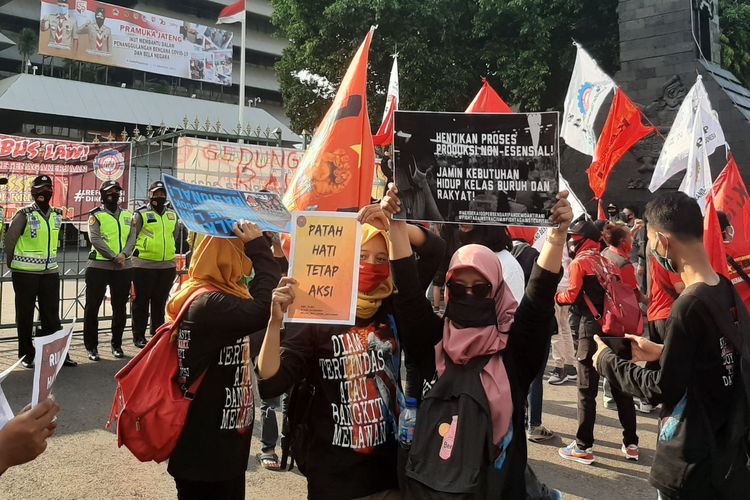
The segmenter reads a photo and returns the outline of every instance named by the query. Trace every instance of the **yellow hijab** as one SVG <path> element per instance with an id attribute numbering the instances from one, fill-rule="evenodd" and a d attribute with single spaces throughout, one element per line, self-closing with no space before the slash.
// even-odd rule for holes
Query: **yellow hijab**
<path id="1" fill-rule="evenodd" d="M 173 322 L 183 305 L 194 292 L 203 287 L 210 287 L 223 293 L 250 300 L 251 296 L 246 286 L 241 282 L 242 276 L 249 276 L 252 271 L 252 263 L 244 252 L 244 245 L 241 240 L 236 238 L 228 239 L 197 235 L 192 247 L 193 251 L 189 269 L 189 278 L 183 285 L 180 291 L 172 297 L 167 305 L 167 319 Z"/>
<path id="2" fill-rule="evenodd" d="M 389 297 L 394 292 L 394 286 L 392 276 L 389 276 L 386 280 L 379 285 L 375 290 L 366 294 L 362 292 L 358 292 L 357 312 L 356 317 L 364 319 L 369 319 L 373 317 L 380 307 L 383 300 Z M 382 236 L 390 253 L 390 241 L 386 232 L 368 224 L 364 224 L 362 228 L 362 236 L 361 241 L 363 245 L 378 235 Z"/>

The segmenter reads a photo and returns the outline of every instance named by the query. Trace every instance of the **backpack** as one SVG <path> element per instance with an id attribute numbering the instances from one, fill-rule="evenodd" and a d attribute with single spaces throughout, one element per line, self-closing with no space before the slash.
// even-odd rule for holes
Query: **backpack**
<path id="1" fill-rule="evenodd" d="M 485 356 L 473 360 L 465 365 L 455 365 L 446 356 L 446 370 L 424 397 L 418 411 L 414 438 L 406 460 L 405 475 L 405 498 L 416 499 L 442 498 L 467 499 L 485 499 L 488 491 L 500 491 L 501 472 L 493 467 L 498 448 L 493 443 L 491 414 L 488 401 L 480 378 L 482 370 L 491 357 Z"/>
<path id="2" fill-rule="evenodd" d="M 201 287 L 186 300 L 174 321 L 160 326 L 149 343 L 114 376 L 118 383 L 109 420 L 105 426 L 109 430 L 115 421 L 119 447 L 125 446 L 142 462 L 152 461 L 163 462 L 170 457 L 180 438 L 191 402 L 205 375 L 205 370 L 187 390 L 182 389 L 178 380 L 179 367 L 177 345 L 170 337 L 178 329 L 183 316 L 192 302 L 199 296 L 215 290 Z"/>
<path id="3" fill-rule="evenodd" d="M 282 436 L 280 444 L 282 454 L 280 461 L 281 469 L 291 471 L 296 463 L 299 470 L 305 475 L 306 461 L 311 441 L 305 438 L 312 435 L 310 425 L 310 418 L 312 406 L 316 392 L 316 387 L 305 379 L 294 385 L 290 390 L 287 411 L 282 420 Z"/>
<path id="4" fill-rule="evenodd" d="M 628 285 L 624 283 L 619 269 L 614 263 L 598 255 L 592 259 L 592 268 L 597 279 L 604 292 L 603 312 L 599 312 L 589 297 L 584 293 L 584 301 L 605 335 L 622 337 L 626 334 L 642 335 L 644 331 L 644 324 L 643 315 L 635 291 Z"/>

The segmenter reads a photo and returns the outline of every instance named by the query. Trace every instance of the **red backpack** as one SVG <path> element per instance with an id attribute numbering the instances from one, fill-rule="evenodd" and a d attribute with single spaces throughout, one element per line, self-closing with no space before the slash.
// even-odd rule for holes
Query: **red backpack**
<path id="1" fill-rule="evenodd" d="M 595 320 L 601 325 L 603 335 L 622 337 L 626 334 L 642 335 L 644 331 L 644 325 L 643 316 L 637 296 L 632 287 L 624 283 L 619 268 L 609 260 L 598 255 L 593 260 L 594 264 L 592 267 L 599 283 L 604 291 L 603 311 L 599 313 L 590 298 L 584 293 L 584 299 Z"/>
<path id="2" fill-rule="evenodd" d="M 119 447 L 125 446 L 142 462 L 152 461 L 163 462 L 170 457 L 181 435 L 190 405 L 203 379 L 205 372 L 184 392 L 177 380 L 179 366 L 176 342 L 171 342 L 171 336 L 178 328 L 183 316 L 194 299 L 203 294 L 215 290 L 205 287 L 197 290 L 186 300 L 174 321 L 166 323 L 159 328 L 149 343 L 114 376 L 118 383 L 110 417 L 105 428 L 110 429 L 115 420 Z"/>

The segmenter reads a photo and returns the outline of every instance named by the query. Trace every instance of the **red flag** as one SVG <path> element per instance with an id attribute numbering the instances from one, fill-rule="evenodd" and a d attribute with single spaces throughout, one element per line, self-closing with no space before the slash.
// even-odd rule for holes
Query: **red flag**
<path id="1" fill-rule="evenodd" d="M 716 210 L 726 213 L 735 234 L 731 243 L 727 245 L 727 253 L 736 259 L 745 259 L 750 257 L 750 196 L 743 181 L 734 157 L 730 154 L 727 165 L 715 181 L 712 189 Z"/>
<path id="2" fill-rule="evenodd" d="M 513 113 L 512 109 L 508 106 L 494 89 L 490 85 L 485 78 L 482 78 L 483 84 L 480 90 L 468 107 L 465 112 L 468 113 Z"/>
<path id="3" fill-rule="evenodd" d="M 216 24 L 228 24 L 242 22 L 245 15 L 246 5 L 246 0 L 240 0 L 221 10 Z"/>
<path id="4" fill-rule="evenodd" d="M 606 190 L 608 178 L 614 168 L 627 151 L 646 136 L 654 132 L 656 127 L 643 125 L 641 119 L 641 112 L 622 90 L 618 88 L 612 103 L 608 117 L 598 141 L 594 156 L 594 160 L 588 171 L 589 183 L 596 198 L 600 199 Z"/>
<path id="5" fill-rule="evenodd" d="M 355 210 L 370 203 L 375 164 L 373 142 L 368 114 L 366 93 L 368 54 L 374 29 L 372 27 L 354 57 L 343 79 L 333 103 L 318 127 L 315 135 L 285 193 L 283 200 L 289 211 L 313 210 L 320 211 Z"/>
<path id="6" fill-rule="evenodd" d="M 395 96 L 391 96 L 390 101 L 390 106 L 387 110 L 387 113 L 377 133 L 373 138 L 373 142 L 375 146 L 388 146 L 393 143 L 394 123 L 394 116 L 397 105 L 397 99 Z"/>
<path id="7" fill-rule="evenodd" d="M 608 218 L 607 214 L 604 207 L 604 203 L 601 197 L 598 201 L 598 212 L 597 216 L 598 220 L 607 220 Z"/>
<path id="8" fill-rule="evenodd" d="M 727 257 L 720 224 L 715 204 L 713 195 L 707 196 L 706 211 L 704 218 L 704 245 L 713 269 L 719 274 L 729 277 Z"/>

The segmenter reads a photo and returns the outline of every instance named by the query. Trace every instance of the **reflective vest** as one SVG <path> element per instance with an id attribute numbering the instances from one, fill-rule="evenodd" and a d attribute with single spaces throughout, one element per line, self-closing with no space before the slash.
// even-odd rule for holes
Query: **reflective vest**
<path id="1" fill-rule="evenodd" d="M 158 262 L 165 262 L 174 260 L 176 252 L 176 244 L 174 234 L 178 219 L 176 212 L 165 208 L 163 215 L 159 215 L 156 211 L 148 209 L 142 209 L 137 212 L 141 215 L 143 224 L 141 230 L 138 235 L 136 245 L 138 258 L 149 261 Z"/>
<path id="2" fill-rule="evenodd" d="M 133 214 L 126 210 L 121 210 L 117 220 L 110 212 L 100 209 L 91 216 L 96 218 L 99 224 L 100 234 L 109 249 L 117 256 L 122 253 L 128 239 L 131 230 Z M 99 261 L 109 261 L 110 259 L 105 258 L 101 253 L 92 246 L 90 258 Z"/>
<path id="3" fill-rule="evenodd" d="M 24 231 L 17 241 L 14 251 L 14 255 L 11 264 L 11 269 L 20 271 L 33 272 L 41 272 L 58 269 L 57 256 L 59 236 L 62 220 L 62 210 L 55 208 L 50 209 L 49 218 L 45 219 L 39 210 L 33 205 L 20 210 L 26 217 L 26 225 Z"/>

